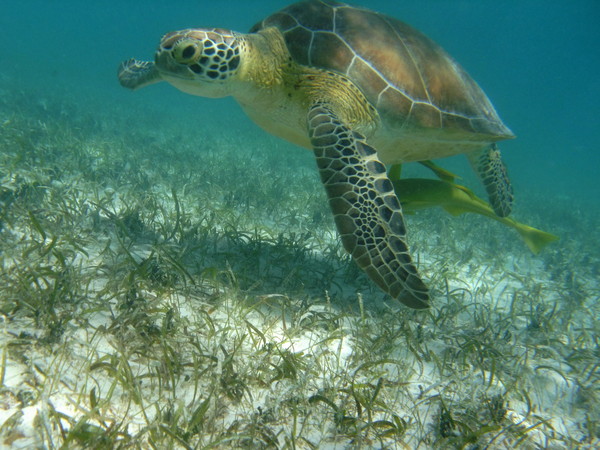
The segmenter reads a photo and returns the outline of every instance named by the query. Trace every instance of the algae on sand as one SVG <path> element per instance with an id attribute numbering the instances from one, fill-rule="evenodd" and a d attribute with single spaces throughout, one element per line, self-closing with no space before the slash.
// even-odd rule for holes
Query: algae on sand
<path id="1" fill-rule="evenodd" d="M 0 232 L 0 370 L 1 378 L 0 438 L 3 444 L 24 447 L 177 447 L 312 448 L 332 446 L 398 448 L 462 447 L 469 445 L 514 447 L 598 445 L 600 375 L 597 370 L 599 294 L 596 218 L 583 216 L 577 226 L 591 241 L 567 240 L 534 258 L 525 250 L 508 244 L 498 259 L 498 249 L 480 236 L 497 232 L 492 222 L 463 230 L 451 219 L 441 225 L 430 220 L 430 211 L 410 217 L 411 241 L 419 246 L 420 263 L 438 294 L 432 310 L 418 314 L 384 298 L 343 254 L 310 156 L 257 133 L 240 137 L 196 127 L 192 119 L 155 125 L 151 111 L 136 112 L 136 126 L 124 130 L 123 123 L 132 123 L 129 110 L 49 97 L 42 108 L 35 105 L 40 93 L 10 88 L 0 104 L 0 134 L 0 197 L 2 226 Z M 564 223 L 547 222 L 564 233 Z M 489 248 L 488 252 L 471 252 L 468 247 Z"/>

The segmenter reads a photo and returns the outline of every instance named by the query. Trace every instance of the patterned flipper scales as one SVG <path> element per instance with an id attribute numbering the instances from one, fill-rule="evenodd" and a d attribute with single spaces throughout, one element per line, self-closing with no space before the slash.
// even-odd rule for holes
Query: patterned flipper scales
<path id="1" fill-rule="evenodd" d="M 385 166 L 378 160 L 376 151 L 366 143 L 365 138 L 342 123 L 328 103 L 316 103 L 311 108 L 308 115 L 309 133 L 321 178 L 327 193 L 337 228 L 345 248 L 357 263 L 380 288 L 409 307 L 421 309 L 429 307 L 429 290 L 421 279 L 411 258 L 406 241 L 406 230 L 400 204 L 394 192 L 393 186 L 386 174 Z"/>
<path id="2" fill-rule="evenodd" d="M 120 84 L 124 87 L 134 90 L 153 84 L 162 80 L 154 62 L 145 61 L 141 61 L 134 59 L 130 59 L 121 63 L 118 70 L 118 77 Z"/>
<path id="3" fill-rule="evenodd" d="M 506 217 L 510 214 L 514 197 L 512 187 L 504 164 L 501 159 L 500 152 L 495 143 L 488 147 L 476 152 L 468 154 L 468 158 L 473 168 L 478 175 L 487 192 L 490 204 L 496 214 L 500 217 Z"/>

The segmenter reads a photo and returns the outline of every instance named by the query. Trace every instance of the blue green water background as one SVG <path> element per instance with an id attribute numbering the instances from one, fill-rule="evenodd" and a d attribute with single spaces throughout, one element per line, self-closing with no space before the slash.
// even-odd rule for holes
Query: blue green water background
<path id="1" fill-rule="evenodd" d="M 413 25 L 433 38 L 458 60 L 486 91 L 503 119 L 519 138 L 502 145 L 518 198 L 538 193 L 550 203 L 557 196 L 567 196 L 585 207 L 599 208 L 600 204 L 600 52 L 600 2 L 593 0 L 557 1 L 443 1 L 437 0 L 403 1 L 363 0 L 362 5 L 392 15 Z M 50 94 L 64 92 L 84 104 L 161 110 L 165 121 L 176 121 L 181 114 L 197 115 L 200 122 L 210 116 L 218 124 L 242 133 L 253 128 L 231 99 L 211 100 L 187 96 L 166 85 L 158 85 L 133 94 L 120 87 L 116 78 L 116 67 L 121 60 L 131 57 L 150 60 L 162 34 L 173 29 L 216 26 L 244 31 L 271 12 L 286 5 L 287 1 L 184 1 L 170 2 L 148 1 L 24 1 L 3 3 L 0 19 L 3 41 L 0 51 L 0 74 L 5 76 L 5 88 L 12 88 L 7 80 L 18 79 L 21 86 L 30 86 Z M 462 160 L 445 163 L 451 168 L 463 171 Z"/>
<path id="2" fill-rule="evenodd" d="M 241 434 L 239 429 L 265 423 L 283 439 L 305 439 L 318 447 L 346 435 L 344 410 L 330 405 L 358 404 L 354 385 L 371 404 L 388 402 L 379 417 L 365 414 L 357 422 L 368 438 L 379 419 L 406 418 L 392 442 L 406 442 L 402 448 L 440 448 L 454 440 L 471 446 L 520 443 L 538 448 L 598 448 L 599 424 L 598 328 L 600 280 L 600 0 L 363 0 L 361 4 L 408 22 L 441 44 L 482 86 L 517 139 L 500 143 L 516 192 L 515 219 L 561 236 L 538 255 L 531 255 L 514 232 L 484 218 L 465 215 L 455 219 L 440 210 L 406 216 L 412 253 L 436 294 L 431 312 L 416 312 L 384 297 L 342 253 L 311 153 L 261 132 L 231 99 L 207 99 L 183 94 L 164 82 L 132 93 L 118 85 L 117 66 L 127 58 L 151 59 L 163 33 L 189 27 L 222 27 L 244 32 L 268 14 L 287 5 L 286 1 L 197 0 L 193 1 L 12 0 L 0 3 L 0 323 L 0 376 L 1 394 L 0 441 L 28 442 L 19 448 L 50 447 L 52 431 L 66 449 L 78 437 L 88 443 L 102 434 L 139 446 L 163 434 L 155 448 L 177 436 L 196 448 Z M 463 156 L 438 162 L 462 177 L 461 183 L 484 195 Z M 114 361 L 142 370 L 129 384 L 129 376 L 113 391 L 118 376 L 105 369 Z M 446 429 L 445 406 L 480 435 Z M 18 414 L 35 410 L 41 411 L 28 432 Z M 142 398 L 150 414 L 144 422 L 134 405 Z M 48 419 L 53 404 L 61 411 L 62 397 L 73 407 Z M 240 426 L 224 430 L 223 411 Z M 303 420 L 315 422 L 296 431 L 296 410 Z M 269 401 L 282 413 L 267 421 Z M 97 427 L 82 427 L 99 410 Z M 405 168 L 409 175 L 423 169 L 414 163 Z M 497 414 L 484 416 L 492 400 Z M 207 409 L 205 429 L 197 425 Z"/>

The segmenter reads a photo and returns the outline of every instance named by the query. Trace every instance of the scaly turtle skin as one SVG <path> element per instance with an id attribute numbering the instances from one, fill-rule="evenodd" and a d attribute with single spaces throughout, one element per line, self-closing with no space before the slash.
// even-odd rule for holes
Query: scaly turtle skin
<path id="1" fill-rule="evenodd" d="M 499 118 L 487 97 L 463 69 L 433 41 L 404 23 L 375 12 L 333 1 L 310 0 L 296 3 L 266 18 L 245 34 L 215 28 L 182 30 L 169 33 L 162 38 L 153 62 L 130 60 L 121 63 L 118 76 L 122 86 L 135 89 L 164 80 L 184 92 L 205 97 L 233 96 L 255 122 L 269 132 L 313 151 L 344 246 L 361 268 L 387 293 L 413 308 L 424 308 L 429 305 L 430 295 L 410 256 L 402 210 L 386 172 L 385 164 L 419 161 L 465 153 L 486 187 L 494 212 L 503 217 L 510 213 L 513 193 L 495 142 L 514 137 Z"/>

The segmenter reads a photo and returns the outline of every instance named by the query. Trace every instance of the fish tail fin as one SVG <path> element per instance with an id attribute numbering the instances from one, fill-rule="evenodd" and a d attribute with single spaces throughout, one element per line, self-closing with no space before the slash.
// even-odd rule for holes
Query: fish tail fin
<path id="1" fill-rule="evenodd" d="M 538 254 L 542 249 L 552 242 L 559 240 L 559 237 L 550 233 L 545 232 L 529 226 L 521 224 L 516 224 L 514 227 L 518 232 L 528 247 L 534 254 Z"/>

